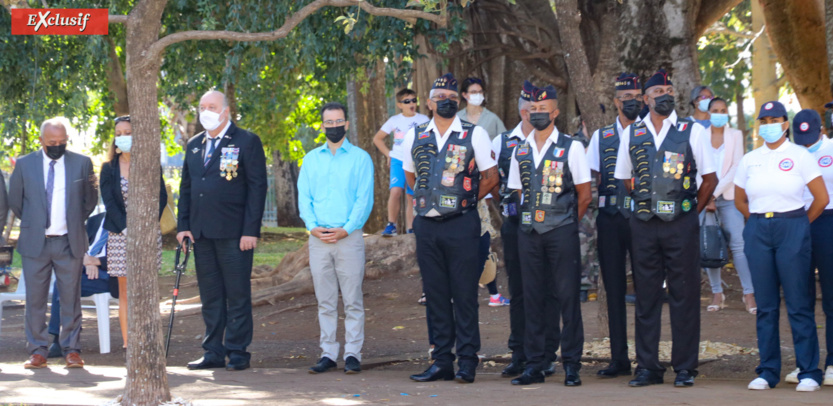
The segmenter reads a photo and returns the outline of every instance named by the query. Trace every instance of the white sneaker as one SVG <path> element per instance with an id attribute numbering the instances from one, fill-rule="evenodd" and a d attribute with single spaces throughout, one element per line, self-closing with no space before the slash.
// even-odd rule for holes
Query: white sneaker
<path id="1" fill-rule="evenodd" d="M 824 376 L 823 385 L 828 386 L 833 386 L 833 365 L 829 366 L 827 366 Z"/>
<path id="2" fill-rule="evenodd" d="M 798 375 L 800 371 L 797 367 L 796 369 L 787 375 L 785 379 L 785 382 L 789 383 L 793 383 L 795 384 L 799 383 L 798 376 Z"/>
<path id="3" fill-rule="evenodd" d="M 811 392 L 815 391 L 820 390 L 820 385 L 814 380 L 809 378 L 801 379 L 796 388 L 796 391 L 803 392 Z"/>
<path id="4" fill-rule="evenodd" d="M 749 383 L 748 388 L 750 390 L 765 390 L 770 389 L 770 387 L 768 383 L 765 379 L 758 377 Z"/>

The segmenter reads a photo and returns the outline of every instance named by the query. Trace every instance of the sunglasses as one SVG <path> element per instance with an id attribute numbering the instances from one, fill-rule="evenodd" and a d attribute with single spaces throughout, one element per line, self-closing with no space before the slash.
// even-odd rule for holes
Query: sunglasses
<path id="1" fill-rule="evenodd" d="M 400 102 L 403 104 L 409 104 L 413 103 L 416 104 L 417 102 L 417 98 L 412 98 L 410 99 L 404 99 Z"/>

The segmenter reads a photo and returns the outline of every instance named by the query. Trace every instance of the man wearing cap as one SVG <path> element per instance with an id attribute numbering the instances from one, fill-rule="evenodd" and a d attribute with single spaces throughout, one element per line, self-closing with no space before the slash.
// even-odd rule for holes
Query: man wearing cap
<path id="1" fill-rule="evenodd" d="M 642 90 L 637 74 L 623 72 L 616 78 L 614 103 L 618 112 L 616 122 L 601 128 L 593 134 L 587 152 L 588 165 L 597 177 L 599 187 L 598 213 L 596 220 L 600 269 L 607 297 L 607 308 L 611 355 L 611 364 L 606 368 L 598 371 L 598 377 L 610 378 L 631 373 L 631 365 L 628 357 L 627 338 L 627 322 L 625 298 L 627 288 L 626 267 L 626 255 L 631 249 L 631 233 L 629 222 L 631 215 L 631 198 L 622 180 L 615 178 L 615 171 L 621 136 L 626 128 L 635 122 L 642 107 Z"/>
<path id="2" fill-rule="evenodd" d="M 543 382 L 545 378 L 543 371 L 548 362 L 545 346 L 546 331 L 554 319 L 546 305 L 549 293 L 554 291 L 561 309 L 563 324 L 561 340 L 561 354 L 565 372 L 565 386 L 581 386 L 579 375 L 580 361 L 584 340 L 580 306 L 581 258 L 578 231 L 579 220 L 583 217 L 591 200 L 590 173 L 582 143 L 559 133 L 552 122 L 559 114 L 555 87 L 533 88 L 530 110 L 530 122 L 536 131 L 522 144 L 517 146 L 512 156 L 507 188 L 520 191 L 520 221 L 518 239 L 523 287 L 526 326 L 524 346 L 528 362 L 522 375 L 511 382 L 515 385 L 526 385 Z"/>
<path id="3" fill-rule="evenodd" d="M 508 346 L 512 351 L 512 361 L 502 372 L 503 377 L 514 377 L 521 374 L 525 368 L 527 359 L 524 349 L 525 323 L 522 279 L 518 243 L 518 230 L 520 219 L 520 197 L 517 192 L 507 187 L 512 154 L 517 146 L 524 143 L 528 136 L 534 129 L 529 121 L 529 108 L 534 87 L 530 82 L 525 80 L 518 103 L 518 110 L 522 121 L 512 130 L 501 134 L 492 141 L 492 148 L 497 158 L 500 178 L 499 191 L 491 193 L 500 199 L 503 217 L 501 235 L 504 246 L 504 262 L 508 278 L 510 295 L 510 333 Z M 554 322 L 549 324 L 546 330 L 545 351 L 548 363 L 544 371 L 545 375 L 549 376 L 555 373 L 554 363 L 560 339 L 560 309 L 551 289 L 546 307 L 554 318 Z"/>
<path id="4" fill-rule="evenodd" d="M 470 383 L 474 381 L 480 346 L 478 319 L 477 284 L 482 269 L 478 269 L 478 252 L 480 232 L 480 220 L 476 209 L 478 201 L 491 191 L 499 182 L 498 171 L 492 153 L 489 135 L 481 128 L 457 118 L 459 94 L 456 79 L 449 73 L 434 81 L 427 105 L 435 113 L 432 120 L 408 131 L 403 142 L 403 167 L 408 183 L 414 191 L 415 205 L 417 213 L 414 223 L 419 265 L 427 302 L 427 315 L 435 348 L 432 352 L 433 365 L 421 374 L 412 375 L 410 379 L 421 382 L 456 379 L 459 383 Z M 456 355 L 451 351 L 456 342 L 459 370 L 455 376 L 453 364 Z"/>
<path id="5" fill-rule="evenodd" d="M 634 279 L 636 293 L 635 340 L 639 372 L 629 386 L 638 387 L 663 383 L 664 366 L 660 365 L 658 351 L 661 328 L 661 316 L 664 292 L 663 281 L 667 282 L 673 344 L 671 362 L 676 374 L 675 387 L 692 387 L 697 372 L 700 331 L 700 310 L 699 223 L 697 214 L 705 207 L 717 184 L 714 161 L 704 127 L 691 120 L 678 118 L 674 108 L 674 87 L 665 70 L 660 69 L 645 83 L 643 101 L 651 110 L 643 121 L 632 124 L 622 134 L 616 163 L 615 178 L 632 182 L 633 211 L 630 222 L 633 249 Z M 698 191 L 696 179 L 698 172 L 702 174 L 703 181 Z"/>

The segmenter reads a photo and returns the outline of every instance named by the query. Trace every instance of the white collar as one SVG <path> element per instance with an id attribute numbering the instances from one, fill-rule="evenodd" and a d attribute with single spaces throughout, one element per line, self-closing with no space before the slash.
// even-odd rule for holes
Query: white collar
<path id="1" fill-rule="evenodd" d="M 559 134 L 559 130 L 555 127 L 554 126 L 553 132 L 548 136 L 547 140 L 551 140 L 554 144 L 558 142 Z M 531 143 L 535 145 L 536 148 L 537 146 L 537 142 L 534 135 L 535 135 L 535 130 L 533 130 L 533 132 L 529 135 L 527 140 Z M 546 141 L 545 139 L 545 143 L 546 145 Z"/>
<path id="2" fill-rule="evenodd" d="M 522 128 L 523 122 L 521 122 L 515 127 L 509 135 L 508 137 L 511 138 L 517 138 L 522 141 L 526 140 L 528 136 L 528 134 L 523 134 L 523 132 Z"/>
<path id="3" fill-rule="evenodd" d="M 764 154 L 783 152 L 788 148 L 790 144 L 792 144 L 790 140 L 786 139 L 778 148 L 774 149 L 774 150 L 770 148 L 765 144 L 761 146 L 761 153 Z"/>
<path id="4" fill-rule="evenodd" d="M 673 127 L 677 125 L 678 117 L 676 111 L 672 111 L 670 115 L 663 120 L 663 122 L 667 122 Z M 649 111 L 649 112 L 643 120 L 644 123 L 652 128 L 653 128 L 653 122 L 651 116 L 653 113 Z M 654 129 L 657 134 L 657 136 L 662 129 Z M 618 116 L 617 119 L 618 121 Z"/>
<path id="5" fill-rule="evenodd" d="M 455 115 L 452 123 L 449 128 L 450 131 L 455 131 L 459 133 L 463 132 L 461 121 L 459 117 Z M 439 131 L 436 126 L 434 118 L 432 118 L 427 127 L 425 131 L 428 132 L 435 131 L 438 137 L 443 137 L 444 134 L 439 134 Z"/>

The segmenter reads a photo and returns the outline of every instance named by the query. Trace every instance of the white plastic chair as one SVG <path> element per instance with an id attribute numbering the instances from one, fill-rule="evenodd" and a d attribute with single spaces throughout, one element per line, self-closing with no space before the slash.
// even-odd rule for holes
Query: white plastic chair
<path id="1" fill-rule="evenodd" d="M 25 301 L 26 292 L 24 276 L 22 272 L 21 273 L 17 288 L 15 292 L 8 292 L 0 293 L 0 332 L 2 328 L 2 320 L 3 306 L 5 302 L 10 301 Z M 52 278 L 49 285 L 49 293 L 50 299 L 52 292 L 55 279 L 54 272 Z"/>

